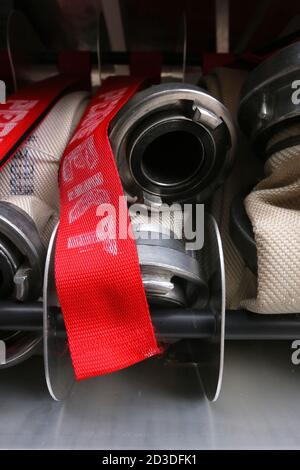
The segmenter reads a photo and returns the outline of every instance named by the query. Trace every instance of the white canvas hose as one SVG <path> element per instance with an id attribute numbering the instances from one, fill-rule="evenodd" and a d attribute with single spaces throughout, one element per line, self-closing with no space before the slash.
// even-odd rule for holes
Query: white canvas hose
<path id="1" fill-rule="evenodd" d="M 60 161 L 66 146 L 85 109 L 89 95 L 85 92 L 74 92 L 60 99 L 28 139 L 19 148 L 15 156 L 4 168 L 0 173 L 0 202 L 1 206 L 0 217 L 2 221 L 0 233 L 0 297 L 7 298 L 13 297 L 21 301 L 38 298 L 42 293 L 44 258 L 51 234 L 59 216 L 59 199 L 58 174 Z M 5 361 L 4 366 L 13 365 L 31 355 L 39 346 L 42 335 L 29 332 L 25 334 L 17 331 L 7 333 L 0 330 L 0 338 L 5 341 Z M 11 227 L 9 237 L 7 233 L 7 222 L 2 224 L 5 219 Z"/>
<path id="2" fill-rule="evenodd" d="M 300 313 L 300 307 L 300 159 L 300 146 L 296 145 L 281 150 L 270 156 L 265 165 L 266 178 L 262 180 L 245 200 L 245 207 L 253 226 L 258 256 L 257 291 L 256 295 L 243 301 L 242 305 L 249 310 L 260 313 Z M 300 134 L 300 125 L 294 125 L 288 127 L 282 132 L 273 138 L 268 147 L 287 138 Z"/>
<path id="3" fill-rule="evenodd" d="M 0 201 L 11 203 L 26 212 L 33 220 L 45 246 L 47 246 L 50 236 L 59 216 L 58 172 L 60 160 L 67 144 L 86 107 L 88 93 L 79 91 L 67 95 L 60 99 L 30 137 L 22 144 L 13 158 L 0 173 Z"/>
<path id="4" fill-rule="evenodd" d="M 226 274 L 227 308 L 236 309 L 240 306 L 256 313 L 300 313 L 300 150 L 300 146 L 292 146 L 279 151 L 270 156 L 264 167 L 265 177 L 246 198 L 245 207 L 252 224 L 256 241 L 258 270 L 256 278 L 246 266 L 229 236 L 229 210 L 233 198 L 247 188 L 253 181 L 260 168 L 260 163 L 250 151 L 248 142 L 240 135 L 235 165 L 230 176 L 213 200 L 212 209 L 219 223 L 224 249 Z M 214 75 L 207 77 L 207 85 L 212 93 L 218 93 L 219 97 L 235 116 L 244 72 L 227 69 L 217 69 Z M 268 148 L 285 139 L 299 135 L 300 125 L 291 125 L 277 134 L 270 140 Z"/>

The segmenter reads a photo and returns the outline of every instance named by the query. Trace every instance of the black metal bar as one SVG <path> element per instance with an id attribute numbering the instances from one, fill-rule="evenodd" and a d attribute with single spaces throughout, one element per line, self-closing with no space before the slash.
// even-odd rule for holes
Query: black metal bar
<path id="1" fill-rule="evenodd" d="M 165 339 L 177 338 L 184 339 L 207 338 L 213 336 L 215 331 L 215 319 L 211 312 L 202 310 L 202 311 L 187 309 L 152 309 L 150 311 L 153 324 L 156 335 Z"/>
<path id="2" fill-rule="evenodd" d="M 285 314 L 267 315 L 257 314 L 243 310 L 226 310 L 226 340 L 289 340 L 300 338 L 300 314 Z M 215 331 L 215 319 L 213 313 L 207 310 L 177 309 L 163 309 L 151 308 L 151 316 L 156 334 L 161 338 L 168 339 L 201 339 L 213 336 Z M 41 302 L 21 303 L 2 301 L 0 305 L 0 330 L 43 331 L 43 308 Z M 59 307 L 51 307 L 56 316 L 58 332 L 64 333 L 64 321 Z"/>
<path id="3" fill-rule="evenodd" d="M 161 338 L 167 339 L 188 338 L 206 338 L 214 335 L 215 324 L 214 317 L 210 312 L 190 310 L 151 309 L 151 317 L 156 334 Z M 3 301 L 0 304 L 0 330 L 43 331 L 43 304 L 38 302 L 22 303 Z M 59 332 L 64 332 L 64 322 L 63 317 L 58 307 L 50 307 L 56 315 L 56 325 Z"/>
<path id="4" fill-rule="evenodd" d="M 0 301 L 0 330 L 10 330 L 33 331 L 43 331 L 43 304 L 39 302 L 31 302 L 21 303 L 6 301 Z"/>
<path id="5" fill-rule="evenodd" d="M 292 340 L 300 337 L 300 318 L 299 314 L 260 314 L 249 312 L 245 310 L 233 310 L 229 311 L 226 311 L 226 340 Z"/>

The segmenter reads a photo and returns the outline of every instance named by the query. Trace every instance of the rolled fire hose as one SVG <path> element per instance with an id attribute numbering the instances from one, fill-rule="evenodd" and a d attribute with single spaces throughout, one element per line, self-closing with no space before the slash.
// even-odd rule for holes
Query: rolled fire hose
<path id="1" fill-rule="evenodd" d="M 206 181 L 210 187 L 209 191 L 195 183 L 193 177 L 187 176 L 190 182 L 197 186 L 189 193 L 185 180 L 176 182 L 176 191 L 171 191 L 169 196 L 159 192 L 159 199 L 171 202 L 178 201 L 201 201 L 210 195 L 216 185 L 220 184 L 230 166 L 233 156 L 235 143 L 235 135 L 233 126 L 229 129 L 232 123 L 228 114 L 219 103 L 207 94 L 193 89 L 191 98 L 188 90 L 188 99 L 181 99 L 180 93 L 176 95 L 175 107 L 178 107 L 179 121 L 186 120 L 181 128 L 181 122 L 177 123 L 171 133 L 171 142 L 175 150 L 173 139 L 177 142 L 181 132 L 183 132 L 183 139 L 194 140 L 194 144 L 187 143 L 188 154 L 183 146 L 177 156 L 187 157 L 192 150 L 192 159 L 196 159 L 197 152 L 193 151 L 196 137 L 198 152 L 201 148 L 198 165 L 195 171 L 202 182 Z M 143 282 L 149 303 L 155 303 L 166 306 L 176 305 L 189 306 L 194 304 L 196 298 L 200 297 L 203 303 L 207 304 L 208 290 L 203 267 L 196 253 L 187 252 L 176 226 L 172 225 L 173 235 L 168 241 L 163 238 L 164 230 L 168 228 L 164 224 L 157 220 L 149 226 L 144 220 L 131 218 L 135 235 L 147 234 L 155 232 L 158 236 L 158 240 L 146 239 L 137 237 L 136 241 Z M 162 126 L 159 130 L 159 135 L 165 136 L 166 132 L 164 127 L 170 117 L 167 113 L 163 113 Z M 189 119 L 190 110 L 185 114 L 185 105 L 188 109 L 195 104 L 198 106 L 194 110 L 194 120 L 197 114 L 197 123 L 192 124 L 193 119 Z M 214 111 L 221 110 L 221 116 L 206 109 L 207 101 L 215 106 Z M 147 190 L 143 187 L 143 202 L 147 201 Z M 151 168 L 151 159 L 156 154 L 151 151 L 149 159 Z M 40 233 L 46 233 L 45 238 L 48 242 L 48 236 L 45 230 L 40 229 Z M 162 172 L 164 178 L 166 174 L 163 165 Z M 180 115 L 179 109 L 184 111 L 184 116 Z M 156 119 L 157 114 L 153 113 L 152 119 Z M 160 186 L 159 178 L 155 183 Z M 167 183 L 168 189 L 173 185 Z M 11 204 L 10 200 L 3 203 Z M 164 111 L 159 106 L 159 112 Z M 195 126 L 201 128 L 195 130 Z M 198 172 L 202 167 L 202 173 Z M 45 227 L 47 223 L 40 226 Z M 205 124 L 207 128 L 203 129 Z"/>
<path id="2" fill-rule="evenodd" d="M 34 263 L 28 265 L 29 255 L 26 259 L 27 265 L 16 268 L 23 255 L 18 255 L 15 239 L 10 238 L 9 243 L 15 242 L 14 248 L 10 250 L 11 256 L 11 276 L 9 280 L 6 275 L 3 295 L 13 294 L 19 301 L 38 296 L 44 256 L 42 252 L 57 220 L 58 200 L 56 181 L 58 161 L 48 162 L 47 168 L 45 160 L 39 157 L 39 141 L 49 143 L 47 124 L 51 117 L 50 115 L 18 152 L 14 159 L 1 175 L 3 181 L 2 198 L 2 212 L 9 219 L 16 218 L 16 212 L 24 225 L 28 224 L 27 241 L 35 239 L 34 248 L 41 246 L 36 258 L 39 269 L 33 269 Z M 188 118 L 190 111 L 169 122 L 171 116 L 168 110 L 158 123 L 158 134 L 164 137 L 166 124 L 171 124 L 171 151 L 177 150 L 172 139 L 184 138 L 191 142 L 186 149 L 193 150 L 192 160 L 199 158 L 199 169 L 203 164 L 204 178 L 212 178 L 211 172 L 220 181 L 209 184 L 219 184 L 232 159 L 234 146 L 234 129 L 230 128 L 231 134 L 225 125 L 231 126 L 230 118 L 227 112 L 212 98 L 196 89 L 185 88 L 184 103 L 180 102 L 181 96 L 177 86 L 167 86 L 169 93 L 177 92 L 174 103 L 168 107 L 178 106 L 178 110 L 191 106 L 198 106 L 192 113 L 197 121 L 197 125 Z M 202 302 L 207 301 L 207 286 L 198 260 L 194 253 L 186 252 L 183 240 L 172 240 L 167 241 L 160 240 L 160 246 L 138 241 L 138 253 L 148 300 L 164 304 L 191 305 L 195 295 L 196 286 L 200 289 Z M 68 127 L 55 120 L 58 125 L 51 130 L 57 134 L 69 131 Z M 206 106 L 207 98 L 212 109 L 221 113 L 221 118 L 199 105 Z M 153 121 L 162 110 L 161 104 L 151 113 Z M 195 139 L 199 140 L 198 147 L 201 151 L 198 157 L 194 151 Z M 139 233 L 145 229 L 145 224 L 138 224 L 133 224 Z M 164 227 L 157 225 L 149 229 L 160 232 Z M 41 152 L 43 157 L 51 151 L 47 148 Z M 24 246 L 24 235 L 17 247 Z M 154 90 L 157 98 L 157 89 L 151 89 L 152 100 Z M 202 128 L 205 122 L 207 126 L 207 132 Z M 61 110 L 57 104 L 57 112 L 61 115 Z M 62 154 L 63 144 L 57 153 Z M 183 199 L 179 193 L 176 198 Z M 221 161 L 215 162 L 216 156 Z M 214 143 L 213 138 L 218 139 Z M 6 254 L 10 251 L 6 248 Z M 215 147 L 218 143 L 217 152 Z"/>
<path id="3" fill-rule="evenodd" d="M 205 202 L 224 180 L 233 163 L 236 141 L 235 127 L 228 111 L 221 103 L 204 90 L 191 85 L 169 83 L 151 87 L 138 93 L 127 102 L 111 123 L 109 135 L 123 187 L 130 201 L 139 201 L 158 210 L 163 203 Z M 185 251 L 185 241 L 172 226 L 177 240 L 172 237 L 168 240 L 150 240 L 153 232 L 162 234 L 165 228 L 159 219 L 151 226 L 141 218 L 132 220 L 134 232 L 144 236 L 137 238 L 137 246 L 145 290 L 150 302 L 188 306 L 198 297 L 204 305 L 207 301 L 208 295 L 206 282 L 198 253 Z M 146 231 L 149 236 L 147 240 Z"/>
<path id="4" fill-rule="evenodd" d="M 20 301 L 24 301 L 38 298 L 42 293 L 43 272 L 47 248 L 51 234 L 58 220 L 59 216 L 58 174 L 60 160 L 66 145 L 80 119 L 87 104 L 87 92 L 75 92 L 67 95 L 58 101 L 43 121 L 26 141 L 19 147 L 15 156 L 0 173 L 0 298 L 14 298 Z M 13 332 L 9 337 L 5 333 L 6 349 L 6 366 L 11 365 L 27 357 L 42 338 L 30 334 Z"/>
<path id="5" fill-rule="evenodd" d="M 142 359 L 138 345 L 140 341 L 148 348 L 144 337 L 148 327 L 143 311 L 137 306 L 142 299 L 142 294 L 128 297 L 130 314 L 120 305 L 119 300 L 127 304 L 128 292 L 136 290 L 134 278 L 138 281 L 135 267 L 128 269 L 129 257 L 122 261 L 127 251 L 118 239 L 97 244 L 93 230 L 98 222 L 93 209 L 105 195 L 105 202 L 113 200 L 114 208 L 119 196 L 119 189 L 111 177 L 113 170 L 111 157 L 116 159 L 120 177 L 130 202 L 146 203 L 148 209 L 153 195 L 158 213 L 164 202 L 204 201 L 223 179 L 232 162 L 235 145 L 235 131 L 228 112 L 219 102 L 200 89 L 183 85 L 168 85 L 136 93 L 122 108 L 117 102 L 134 91 L 135 82 L 125 89 L 125 81 L 117 78 L 106 82 L 94 98 L 66 150 L 62 161 L 61 176 L 61 220 L 57 237 L 53 239 L 48 253 L 44 287 L 45 351 L 49 390 L 53 390 L 60 353 L 52 340 L 55 322 L 50 317 L 51 305 L 61 305 L 65 321 L 75 374 L 80 379 L 109 372 Z M 193 297 L 202 296 L 207 304 L 208 292 L 203 266 L 195 253 L 187 253 L 182 238 L 178 237 L 177 227 L 173 226 L 171 239 L 164 239 L 165 225 L 158 219 L 149 224 L 142 218 L 131 217 L 143 285 L 148 302 L 166 306 L 193 306 Z M 114 154 L 107 148 L 106 125 L 110 115 L 107 111 L 118 105 L 120 109 L 110 126 L 108 135 Z M 150 188 L 137 177 L 138 167 L 153 184 Z M 156 158 L 161 145 L 166 149 L 160 138 L 170 144 L 170 154 L 166 151 Z M 121 162 L 123 158 L 131 182 L 128 186 Z M 183 180 L 179 176 L 180 168 L 185 168 L 186 159 L 188 163 Z M 172 182 L 172 164 L 177 165 L 175 181 Z M 158 235 L 154 244 L 152 237 L 138 237 L 149 233 Z M 54 261 L 54 246 L 56 246 L 55 265 L 55 284 L 53 279 Z M 130 127 L 128 117 L 133 115 L 137 118 Z M 186 145 L 177 148 L 182 138 Z M 146 349 L 146 358 L 154 353 Z M 146 95 L 151 104 L 142 101 Z M 166 159 L 160 168 L 161 156 Z M 141 324 L 141 336 L 136 337 Z M 81 221 L 72 225 L 73 219 Z M 175 159 L 169 156 L 176 152 Z M 117 326 L 116 334 L 111 334 Z M 120 90 L 116 85 L 122 83 Z M 130 248 L 127 252 L 134 255 Z M 154 149 L 150 145 L 155 142 Z"/>
<path id="6" fill-rule="evenodd" d="M 253 71 L 245 83 L 242 93 L 239 111 L 239 122 L 243 130 L 249 137 L 256 153 L 264 160 L 265 177 L 253 190 L 245 200 L 245 208 L 252 225 L 257 249 L 257 292 L 243 301 L 242 305 L 252 311 L 260 313 L 300 313 L 300 307 L 300 144 L 300 101 L 297 97 L 297 85 L 300 74 L 300 62 L 299 57 L 300 43 L 296 43 L 279 51 Z"/>
<path id="7" fill-rule="evenodd" d="M 218 186 L 222 183 L 233 163 L 236 141 L 235 127 L 228 111 L 221 103 L 204 90 L 192 85 L 169 83 L 151 87 L 135 94 L 118 113 L 111 123 L 109 135 L 123 186 L 130 201 L 138 201 L 157 209 L 164 203 L 203 202 L 207 200 Z M 162 234 L 165 228 L 159 218 L 150 226 L 141 216 L 132 220 L 134 232 L 144 236 L 137 238 L 137 246 L 144 284 L 150 302 L 173 303 L 180 305 L 190 305 L 195 295 L 191 294 L 198 285 L 198 296 L 205 304 L 208 295 L 206 283 L 197 254 L 185 250 L 182 235 L 173 227 L 177 240 L 172 237 L 167 241 L 162 237 L 154 242 L 151 238 L 153 232 Z M 185 291 L 189 292 L 190 300 L 182 291 L 182 282 Z M 146 231 L 149 236 L 147 240 Z"/>

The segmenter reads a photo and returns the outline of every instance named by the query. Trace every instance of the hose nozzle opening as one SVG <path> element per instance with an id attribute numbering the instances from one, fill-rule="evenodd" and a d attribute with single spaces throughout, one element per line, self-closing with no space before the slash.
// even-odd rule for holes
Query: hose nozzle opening
<path id="1" fill-rule="evenodd" d="M 173 132 L 167 132 L 155 138 L 148 145 L 143 153 L 141 165 L 144 176 L 154 183 L 159 185 L 168 186 L 172 186 L 185 183 L 193 178 L 200 169 L 203 161 L 203 147 L 199 138 L 193 134 L 187 131 L 175 131 Z"/>

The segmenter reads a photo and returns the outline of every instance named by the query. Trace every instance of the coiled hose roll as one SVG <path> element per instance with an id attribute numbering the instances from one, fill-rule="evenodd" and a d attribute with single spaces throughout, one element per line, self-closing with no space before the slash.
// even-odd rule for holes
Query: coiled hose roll
<path id="1" fill-rule="evenodd" d="M 247 197 L 245 201 L 245 207 L 252 224 L 256 243 L 258 263 L 257 276 L 257 291 L 256 296 L 243 301 L 243 306 L 249 310 L 260 313 L 300 313 L 300 307 L 300 168 L 300 144 L 284 147 L 284 143 L 280 149 L 269 155 L 265 165 L 266 178 L 261 181 Z M 266 151 L 278 148 L 279 143 L 287 142 L 289 138 L 296 135 L 300 136 L 300 124 L 287 124 L 285 128 L 273 136 L 268 143 Z"/>
<path id="2" fill-rule="evenodd" d="M 42 275 L 45 253 L 52 231 L 58 220 L 59 210 L 58 173 L 60 160 L 66 145 L 87 104 L 87 92 L 75 92 L 63 97 L 54 107 L 34 132 L 18 150 L 14 157 L 0 173 L 0 284 L 0 297 L 16 296 L 18 300 L 25 300 L 38 297 L 41 292 Z M 24 268 L 27 275 L 30 271 L 27 286 L 17 287 L 16 274 L 22 266 L 22 273 L 20 277 L 21 283 L 24 275 Z"/>
<path id="3" fill-rule="evenodd" d="M 51 234 L 59 218 L 59 206 L 58 173 L 60 161 L 64 150 L 87 105 L 88 97 L 87 92 L 75 92 L 65 96 L 56 104 L 29 138 L 19 148 L 15 156 L 0 173 L 0 298 L 12 298 L 22 301 L 38 298 L 42 292 L 43 275 L 46 252 Z M 0 368 L 14 365 L 30 356 L 39 346 L 42 336 L 38 333 L 12 331 L 8 332 L 0 332 L 0 339 L 5 345 L 5 361 L 1 361 Z"/>
<path id="4" fill-rule="evenodd" d="M 248 84 L 253 82 L 253 76 L 248 78 L 244 72 L 227 69 L 218 69 L 205 79 L 208 87 L 235 115 L 238 105 L 239 95 L 243 82 L 249 93 L 248 100 L 243 109 L 239 108 L 239 122 L 244 133 L 250 136 L 254 148 L 253 152 L 243 135 L 239 135 L 236 162 L 232 172 L 225 185 L 216 194 L 212 203 L 212 210 L 219 223 L 223 242 L 226 273 L 226 303 L 228 308 L 235 309 L 242 307 L 257 313 L 300 313 L 300 281 L 299 274 L 300 232 L 299 228 L 300 204 L 300 127 L 295 116 L 290 120 L 287 116 L 274 114 L 281 124 L 264 121 L 269 126 L 266 132 L 260 126 L 259 140 L 263 142 L 263 137 L 268 136 L 258 151 L 256 133 L 251 130 L 256 128 L 259 110 L 264 107 L 266 95 L 274 98 L 278 84 L 271 85 L 262 93 L 259 87 L 264 85 L 262 72 L 258 73 L 259 80 L 254 87 L 249 89 Z M 233 242 L 229 232 L 229 222 L 230 208 L 234 199 L 255 186 L 244 202 L 245 208 L 253 229 L 257 254 L 257 273 L 256 277 L 247 266 L 243 257 L 243 253 L 239 253 Z M 290 101 L 290 86 L 292 78 L 285 76 L 282 68 L 283 75 L 280 79 L 281 93 L 286 84 L 286 97 L 283 103 Z M 299 67 L 297 56 L 290 63 L 294 73 Z M 280 61 L 277 69 L 281 70 Z"/>
<path id="5" fill-rule="evenodd" d="M 259 156 L 264 164 L 265 177 L 255 187 L 245 200 L 245 209 L 252 224 L 257 252 L 257 282 L 256 291 L 242 302 L 243 306 L 252 311 L 260 313 L 300 313 L 300 136 L 300 101 L 294 97 L 294 91 L 300 72 L 300 43 L 298 42 L 278 51 L 252 71 L 242 89 L 238 115 L 240 126 L 250 140 L 255 153 Z"/>

